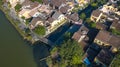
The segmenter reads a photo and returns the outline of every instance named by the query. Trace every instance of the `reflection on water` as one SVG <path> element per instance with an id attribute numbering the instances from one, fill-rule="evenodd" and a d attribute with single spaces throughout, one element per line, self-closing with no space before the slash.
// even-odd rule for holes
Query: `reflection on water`
<path id="1" fill-rule="evenodd" d="M 47 67 L 47 65 L 45 61 L 44 59 L 44 61 L 40 61 L 40 59 L 47 57 L 49 54 L 48 47 L 43 43 L 38 43 L 34 45 L 33 48 L 33 53 L 35 61 L 36 62 L 38 67 Z"/>

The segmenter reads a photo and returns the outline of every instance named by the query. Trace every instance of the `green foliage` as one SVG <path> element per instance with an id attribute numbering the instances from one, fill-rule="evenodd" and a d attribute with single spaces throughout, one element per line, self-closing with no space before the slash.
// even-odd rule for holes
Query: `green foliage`
<path id="1" fill-rule="evenodd" d="M 120 65 L 120 51 L 114 58 L 114 60 L 112 62 L 110 67 L 119 67 Z"/>
<path id="2" fill-rule="evenodd" d="M 49 57 L 46 59 L 47 65 L 52 65 L 52 59 L 53 58 Z"/>
<path id="3" fill-rule="evenodd" d="M 27 18 L 25 24 L 26 22 L 26 26 L 27 25 L 30 23 L 31 19 L 30 17 L 28 20 Z M 26 17 L 21 17 L 24 19 Z"/>
<path id="4" fill-rule="evenodd" d="M 95 2 L 95 0 L 90 0 L 90 4 L 91 3 Z"/>
<path id="5" fill-rule="evenodd" d="M 81 19 L 85 20 L 86 16 L 86 14 L 85 13 L 81 13 L 80 16 Z"/>
<path id="6" fill-rule="evenodd" d="M 119 11 L 120 9 L 120 1 L 117 2 L 118 8 Z"/>
<path id="7" fill-rule="evenodd" d="M 118 6 L 119 11 L 120 10 L 120 6 Z"/>
<path id="8" fill-rule="evenodd" d="M 64 41 L 68 41 L 66 40 L 70 39 L 71 35 L 71 33 L 66 32 L 63 37 L 64 37 Z"/>
<path id="9" fill-rule="evenodd" d="M 71 33 L 67 33 L 69 32 L 65 33 L 63 37 L 64 37 L 64 42 L 59 46 L 55 47 L 50 51 L 51 55 L 53 55 L 57 52 L 61 58 L 60 57 L 60 61 L 54 60 L 56 59 L 52 60 L 52 64 L 49 65 L 53 65 L 53 67 L 55 66 L 56 67 L 55 65 L 58 65 L 60 67 L 85 67 L 85 66 L 82 62 L 82 58 L 84 54 L 84 52 L 80 45 L 78 44 L 79 43 L 74 40 L 70 39 L 71 37 Z M 49 62 L 51 62 L 50 60 Z"/>
<path id="10" fill-rule="evenodd" d="M 2 2 L 4 1 L 0 0 L 0 6 L 4 3 Z"/>
<path id="11" fill-rule="evenodd" d="M 91 6 L 94 7 L 98 7 L 98 3 L 91 3 Z"/>
<path id="12" fill-rule="evenodd" d="M 34 30 L 34 32 L 38 34 L 39 35 L 45 35 L 45 31 L 46 31 L 44 26 L 37 26 Z"/>
<path id="13" fill-rule="evenodd" d="M 110 29 L 109 31 L 116 35 L 120 35 L 120 31 L 119 31 L 115 29 Z"/>
<path id="14" fill-rule="evenodd" d="M 91 22 L 90 18 L 86 18 L 85 22 L 90 23 L 91 23 Z"/>
<path id="15" fill-rule="evenodd" d="M 28 25 L 29 23 L 30 22 L 26 21 L 25 24 Z"/>
<path id="16" fill-rule="evenodd" d="M 107 3 L 108 0 L 97 0 L 98 3 L 103 5 L 103 4 Z"/>
<path id="17" fill-rule="evenodd" d="M 20 18 L 25 19 L 25 17 L 23 16 Z"/>
<path id="18" fill-rule="evenodd" d="M 18 3 L 15 7 L 15 9 L 17 12 L 21 10 L 20 9 L 22 6 L 19 4 Z"/>
<path id="19" fill-rule="evenodd" d="M 96 27 L 96 23 L 92 22 L 88 24 L 91 26 L 89 27 L 95 28 Z"/>
<path id="20" fill-rule="evenodd" d="M 91 2 L 91 6 L 94 7 L 98 7 L 108 2 L 108 0 L 90 0 Z"/>
<path id="21" fill-rule="evenodd" d="M 81 57 L 78 56 L 80 55 L 75 54 L 72 58 L 72 62 L 73 60 L 72 64 L 77 64 L 81 63 L 80 59 L 81 61 Z"/>
<path id="22" fill-rule="evenodd" d="M 73 9 L 72 8 L 72 12 L 77 12 L 81 9 L 83 9 L 83 7 L 78 5 L 75 5 Z"/>
<path id="23" fill-rule="evenodd" d="M 78 12 L 78 9 L 76 8 L 74 8 L 73 7 L 72 12 Z"/>
<path id="24" fill-rule="evenodd" d="M 57 46 L 56 48 L 55 46 L 50 52 L 51 55 L 57 52 L 58 50 Z"/>
<path id="25" fill-rule="evenodd" d="M 38 1 L 36 2 L 42 3 L 42 0 L 30 0 L 33 2 Z"/>
<path id="26" fill-rule="evenodd" d="M 96 23 L 91 21 L 90 18 L 86 18 L 85 22 L 87 22 L 91 28 L 95 28 L 96 27 Z"/>
<path id="27" fill-rule="evenodd" d="M 60 62 L 64 67 L 68 66 L 77 65 L 83 63 L 81 61 L 84 53 L 82 49 L 79 44 L 75 41 L 71 40 L 67 40 L 69 41 L 64 42 L 61 46 L 59 50 L 59 51 L 61 58 L 61 62 Z"/>

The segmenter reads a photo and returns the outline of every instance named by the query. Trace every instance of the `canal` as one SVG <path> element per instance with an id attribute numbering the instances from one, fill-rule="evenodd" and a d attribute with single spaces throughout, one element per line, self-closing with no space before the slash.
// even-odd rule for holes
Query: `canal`
<path id="1" fill-rule="evenodd" d="M 44 61 L 40 62 L 38 61 L 42 58 L 46 57 L 48 54 L 47 47 L 44 45 L 39 45 L 42 43 L 38 43 L 40 44 L 34 46 L 30 46 L 26 41 L 24 41 L 20 35 L 16 30 L 10 23 L 1 10 L 0 12 L 0 67 L 46 67 L 46 66 Z"/>

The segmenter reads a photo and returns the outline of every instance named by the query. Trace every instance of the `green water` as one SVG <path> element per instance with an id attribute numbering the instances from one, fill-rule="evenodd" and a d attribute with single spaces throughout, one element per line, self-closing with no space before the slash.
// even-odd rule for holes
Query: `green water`
<path id="1" fill-rule="evenodd" d="M 33 50 L 33 48 L 29 46 L 28 45 L 21 37 L 15 29 L 9 22 L 5 16 L 4 16 L 3 12 L 0 11 L 0 67 L 38 67 L 34 59 Z"/>

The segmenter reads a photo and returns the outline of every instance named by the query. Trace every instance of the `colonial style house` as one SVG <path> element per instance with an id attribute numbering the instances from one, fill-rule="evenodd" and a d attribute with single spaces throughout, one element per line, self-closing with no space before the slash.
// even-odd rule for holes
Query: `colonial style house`
<path id="1" fill-rule="evenodd" d="M 59 27 L 66 22 L 67 18 L 62 14 L 61 13 L 56 11 L 52 16 L 51 18 L 55 20 L 51 21 L 53 22 L 49 22 L 51 23 L 49 29 L 47 29 L 51 32 L 58 28 Z"/>
<path id="2" fill-rule="evenodd" d="M 92 21 L 96 23 L 102 21 L 100 20 L 105 19 L 107 17 L 103 12 L 98 9 L 96 11 L 95 9 L 92 13 L 90 18 L 91 20 Z M 104 21 L 105 20 L 103 20 L 103 21 Z"/>
<path id="3" fill-rule="evenodd" d="M 110 14 L 108 13 L 113 12 L 114 13 L 118 11 L 118 10 L 113 3 L 112 5 L 110 4 L 107 4 L 103 5 L 103 8 L 99 9 L 105 13 Z"/>
<path id="4" fill-rule="evenodd" d="M 30 0 L 26 0 L 21 4 L 22 6 L 21 10 L 18 14 L 19 17 L 24 17 L 26 19 L 30 18 L 34 15 L 36 14 L 34 13 L 38 13 L 38 9 L 40 6 L 41 5 L 37 2 L 31 2 Z"/>
<path id="5" fill-rule="evenodd" d="M 32 21 L 30 23 L 30 29 L 34 29 L 37 25 L 41 25 L 46 27 L 47 31 L 46 29 L 46 32 L 51 33 L 52 32 L 65 23 L 67 19 L 64 15 L 59 12 L 55 11 L 57 12 L 53 13 L 52 17 L 44 18 L 44 16 L 33 17 Z"/>
<path id="6" fill-rule="evenodd" d="M 37 17 L 35 18 L 33 18 L 29 25 L 29 28 L 32 29 L 33 29 L 39 25 L 44 26 L 44 22 L 41 18 Z"/>
<path id="7" fill-rule="evenodd" d="M 79 22 L 80 19 L 78 13 L 74 12 L 75 13 L 67 14 L 66 13 L 66 17 L 71 21 L 75 23 L 75 22 Z"/>
<path id="8" fill-rule="evenodd" d="M 61 5 L 66 3 L 66 0 L 50 0 L 50 4 L 53 8 L 58 9 Z"/>
<path id="9" fill-rule="evenodd" d="M 64 14 L 66 14 L 70 12 L 71 11 L 71 7 L 69 6 L 70 5 L 64 4 L 59 7 L 59 11 Z"/>
<path id="10" fill-rule="evenodd" d="M 110 3 L 103 5 L 102 8 L 100 8 L 96 10 L 93 11 L 91 15 L 91 18 L 90 18 L 92 21 L 97 23 L 98 22 L 105 22 L 106 20 L 111 21 L 112 21 L 117 18 L 119 18 L 116 16 L 120 16 L 120 11 L 118 11 L 118 9 L 115 4 L 108 4 Z"/>
<path id="11" fill-rule="evenodd" d="M 95 43 L 101 46 L 107 47 L 111 47 L 111 51 L 114 53 L 115 52 L 117 52 L 120 47 L 120 42 L 119 44 L 120 40 L 120 37 L 112 34 L 109 32 L 104 30 L 100 30 L 95 39 L 94 42 Z"/>
<path id="12" fill-rule="evenodd" d="M 83 25 L 84 26 L 81 26 L 79 30 L 73 34 L 72 39 L 76 40 L 80 45 L 81 47 L 82 45 L 83 49 L 84 51 L 88 45 L 88 43 L 87 43 L 89 39 L 89 37 L 87 35 L 89 31 L 89 29 Z"/>
<path id="13" fill-rule="evenodd" d="M 24 1 L 21 5 L 22 5 L 22 8 L 18 15 L 20 16 L 18 17 L 25 17 L 25 19 L 27 19 L 31 17 L 36 17 L 41 16 L 47 19 L 47 16 L 49 16 L 53 10 L 52 9 L 49 5 L 39 4 L 39 3 L 35 1 L 36 2 L 32 2 L 29 0 Z"/>
<path id="14" fill-rule="evenodd" d="M 48 15 L 53 11 L 51 7 L 47 5 L 41 4 L 39 8 L 38 9 L 39 12 L 43 12 L 47 14 Z"/>

